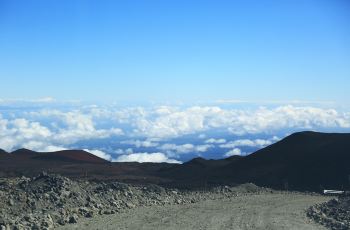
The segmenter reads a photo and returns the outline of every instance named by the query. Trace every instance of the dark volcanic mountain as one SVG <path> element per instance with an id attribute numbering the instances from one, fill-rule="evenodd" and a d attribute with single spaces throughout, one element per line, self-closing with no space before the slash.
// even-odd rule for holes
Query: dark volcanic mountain
<path id="1" fill-rule="evenodd" d="M 84 151 L 78 150 L 71 150 L 49 153 L 39 153 L 24 149 L 21 149 L 11 153 L 0 151 L 0 176 L 33 175 L 41 171 L 47 171 L 77 178 L 85 177 L 102 180 L 116 180 L 139 183 L 157 183 L 169 186 L 200 187 L 221 184 L 230 184 L 252 182 L 260 185 L 278 188 L 286 188 L 300 190 L 318 190 L 322 188 L 338 189 L 350 188 L 350 134 L 331 134 L 311 132 L 302 132 L 293 134 L 276 143 L 245 157 L 235 156 L 226 159 L 216 160 L 208 160 L 201 158 L 196 158 L 181 165 L 162 163 L 111 163 Z"/>
<path id="2" fill-rule="evenodd" d="M 245 157 L 237 157 L 232 159 L 214 160 L 196 159 L 181 165 L 165 170 L 162 175 L 175 179 L 184 183 L 208 185 L 209 184 L 222 184 L 252 182 L 264 186 L 302 190 L 318 190 L 324 188 L 341 189 L 350 187 L 350 134 L 331 134 L 311 132 L 299 132 L 291 135 L 276 143 Z"/>
<path id="3" fill-rule="evenodd" d="M 239 162 L 235 162 L 215 173 L 224 176 L 230 175 L 234 181 L 240 182 L 249 180 L 258 184 L 279 187 L 288 187 L 296 189 L 313 189 L 325 187 L 341 189 L 342 186 L 349 186 L 350 180 L 350 134 L 330 134 L 311 132 L 296 133 L 272 145 L 258 151 L 246 157 Z"/>
<path id="4" fill-rule="evenodd" d="M 190 187 L 194 186 L 199 187 L 204 186 L 208 186 L 208 182 L 211 184 L 216 184 L 216 182 L 212 176 L 212 174 L 215 170 L 219 170 L 223 168 L 231 163 L 236 162 L 244 157 L 238 156 L 233 156 L 225 159 L 215 160 L 207 160 L 201 157 L 195 158 L 191 160 L 180 165 L 175 165 L 169 168 L 164 169 L 159 171 L 159 174 L 163 177 L 171 178 L 173 180 L 180 182 L 176 184 L 186 187 Z M 207 180 L 210 178 L 210 181 Z"/>
<path id="5" fill-rule="evenodd" d="M 37 154 L 40 154 L 36 152 L 28 149 L 22 148 L 23 149 L 19 149 L 15 151 L 11 152 L 12 156 L 19 157 L 19 156 L 24 157 L 29 157 L 33 156 Z"/>
<path id="6" fill-rule="evenodd" d="M 223 166 L 215 167 L 209 172 L 204 174 L 208 183 L 227 183 L 232 182 L 236 183 L 251 182 L 265 186 L 270 186 L 278 188 L 301 189 L 317 190 L 323 188 L 332 188 L 341 189 L 350 185 L 350 134 L 331 134 L 311 132 L 303 132 L 293 134 L 278 142 L 254 153 L 248 156 L 232 162 Z"/>
<path id="7" fill-rule="evenodd" d="M 8 154 L 7 152 L 1 149 L 0 150 L 0 157 L 5 156 L 9 155 Z"/>

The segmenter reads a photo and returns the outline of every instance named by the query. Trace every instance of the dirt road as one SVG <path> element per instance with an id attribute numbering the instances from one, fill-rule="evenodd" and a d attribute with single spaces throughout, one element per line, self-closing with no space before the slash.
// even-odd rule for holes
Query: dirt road
<path id="1" fill-rule="evenodd" d="M 307 218 L 304 211 L 309 207 L 315 204 L 327 201 L 329 198 L 325 197 L 297 194 L 265 194 L 263 195 L 253 195 L 239 196 L 231 199 L 213 200 L 202 201 L 198 203 L 186 205 L 175 205 L 163 206 L 143 207 L 132 209 L 122 213 L 106 216 L 100 216 L 87 220 L 83 220 L 79 224 L 73 225 L 67 225 L 58 229 L 163 229 L 246 229 L 323 229 L 323 227 L 314 223 Z"/>

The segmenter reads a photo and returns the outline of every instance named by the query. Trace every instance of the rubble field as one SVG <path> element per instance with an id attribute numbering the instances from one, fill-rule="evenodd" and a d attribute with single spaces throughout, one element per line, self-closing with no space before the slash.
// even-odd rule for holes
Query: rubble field
<path id="1" fill-rule="evenodd" d="M 253 184 L 246 184 L 234 187 L 224 186 L 217 187 L 202 191 L 179 190 L 171 188 L 164 188 L 153 184 L 145 185 L 133 185 L 116 182 L 104 182 L 82 181 L 72 180 L 68 178 L 52 174 L 43 173 L 33 178 L 24 177 L 0 179 L 0 224 L 1 230 L 14 229 L 51 229 L 60 226 L 74 224 L 85 218 L 92 218 L 101 215 L 109 215 L 118 213 L 124 210 L 147 206 L 159 206 L 173 204 L 181 205 L 195 203 L 199 201 L 221 199 L 227 197 L 233 197 L 243 194 L 273 193 L 273 190 L 256 186 Z"/>

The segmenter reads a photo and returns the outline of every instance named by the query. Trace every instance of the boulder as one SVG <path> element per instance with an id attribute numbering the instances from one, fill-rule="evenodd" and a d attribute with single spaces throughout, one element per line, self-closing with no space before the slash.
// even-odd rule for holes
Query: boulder
<path id="1" fill-rule="evenodd" d="M 78 216 L 76 214 L 72 214 L 69 218 L 68 223 L 73 224 L 73 223 L 77 223 L 78 221 Z"/>

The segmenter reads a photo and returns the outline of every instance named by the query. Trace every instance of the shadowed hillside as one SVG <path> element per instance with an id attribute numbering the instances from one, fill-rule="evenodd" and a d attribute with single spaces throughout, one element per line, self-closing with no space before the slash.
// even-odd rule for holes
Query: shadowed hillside
<path id="1" fill-rule="evenodd" d="M 274 144 L 258 151 L 250 155 L 239 161 L 230 164 L 215 171 L 212 175 L 240 183 L 244 181 L 251 181 L 258 184 L 279 187 L 288 187 L 291 189 L 318 189 L 324 187 L 341 189 L 343 185 L 349 187 L 350 163 L 350 134 L 330 134 L 311 132 L 303 132 L 293 134 Z"/>
<path id="2" fill-rule="evenodd" d="M 216 160 L 208 160 L 201 158 L 196 158 L 181 165 L 162 163 L 111 163 L 82 150 L 70 150 L 48 153 L 38 153 L 30 150 L 22 149 L 9 153 L 0 150 L 0 176 L 34 175 L 41 171 L 47 171 L 71 177 L 104 180 L 117 180 L 136 183 L 153 183 L 181 187 L 203 187 L 220 184 L 232 184 L 250 182 L 260 185 L 278 188 L 302 190 L 318 190 L 322 188 L 340 189 L 349 187 L 350 163 L 350 134 L 331 134 L 311 132 L 303 132 L 293 134 L 276 143 L 245 157 L 235 156 L 226 159 Z"/>
<path id="3" fill-rule="evenodd" d="M 7 156 L 8 153 L 5 151 L 1 149 L 0 150 L 0 157 Z"/>

